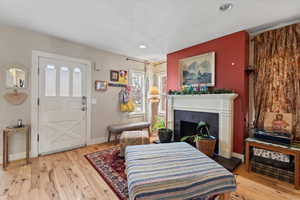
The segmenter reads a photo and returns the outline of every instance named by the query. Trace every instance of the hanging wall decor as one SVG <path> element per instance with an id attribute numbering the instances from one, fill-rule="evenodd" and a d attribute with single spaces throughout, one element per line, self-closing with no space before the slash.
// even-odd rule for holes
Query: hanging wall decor
<path id="1" fill-rule="evenodd" d="M 131 98 L 130 91 L 130 87 L 126 87 L 122 89 L 121 89 L 119 93 L 119 97 L 120 111 L 123 112 L 133 112 L 135 110 L 135 106 Z"/>
<path id="2" fill-rule="evenodd" d="M 119 80 L 119 71 L 113 70 L 111 70 L 110 73 L 110 81 L 114 82 L 118 82 Z"/>
<path id="3" fill-rule="evenodd" d="M 183 86 L 193 86 L 197 85 L 208 86 L 215 86 L 215 52 L 211 52 L 209 53 L 203 54 L 196 56 L 187 58 L 179 60 L 181 84 Z"/>
<path id="4" fill-rule="evenodd" d="M 124 70 L 120 70 L 119 73 L 119 82 L 118 80 L 119 84 L 122 84 L 127 85 L 128 83 L 128 71 Z"/>
<path id="5" fill-rule="evenodd" d="M 95 90 L 98 91 L 106 91 L 107 90 L 108 82 L 106 81 L 97 81 L 99 80 L 95 81 Z"/>
<path id="6" fill-rule="evenodd" d="M 113 82 L 118 82 L 120 84 L 126 84 L 127 86 L 128 82 L 128 71 L 126 70 L 111 70 L 110 73 L 110 81 Z"/>
<path id="7" fill-rule="evenodd" d="M 27 94 L 22 92 L 18 92 L 17 88 L 16 90 L 15 88 L 13 92 L 9 92 L 4 95 L 4 99 L 8 102 L 13 105 L 20 105 L 26 100 L 28 95 Z"/>
<path id="8" fill-rule="evenodd" d="M 11 88 L 23 89 L 27 88 L 28 82 L 27 77 L 28 72 L 27 72 L 26 68 L 20 65 L 11 64 L 7 66 L 5 72 L 5 82 L 6 88 L 10 89 Z"/>

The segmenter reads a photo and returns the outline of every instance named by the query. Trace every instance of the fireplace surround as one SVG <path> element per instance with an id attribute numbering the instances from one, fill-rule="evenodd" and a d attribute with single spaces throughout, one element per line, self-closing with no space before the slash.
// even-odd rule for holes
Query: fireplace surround
<path id="1" fill-rule="evenodd" d="M 234 106 L 233 104 L 234 100 L 238 95 L 234 93 L 230 94 L 214 94 L 192 95 L 168 95 L 168 126 L 175 131 L 175 137 L 174 139 L 178 141 L 178 136 L 176 131 L 176 127 L 178 129 L 178 119 L 175 120 L 176 112 L 181 111 L 191 111 L 189 115 L 193 115 L 196 112 L 203 116 L 203 118 L 194 117 L 194 121 L 193 120 L 193 116 L 189 116 L 190 120 L 179 120 L 183 121 L 198 122 L 199 119 L 205 121 L 206 121 L 213 116 L 216 117 L 216 113 L 218 117 L 218 132 L 218 151 L 220 156 L 230 159 L 232 157 L 233 145 L 233 110 Z"/>

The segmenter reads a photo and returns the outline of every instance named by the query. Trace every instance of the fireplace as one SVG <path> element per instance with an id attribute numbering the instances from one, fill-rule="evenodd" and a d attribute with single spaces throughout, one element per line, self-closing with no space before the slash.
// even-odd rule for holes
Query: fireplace
<path id="1" fill-rule="evenodd" d="M 174 140 L 179 142 L 182 137 L 187 136 L 194 135 L 196 132 L 196 128 L 198 124 L 198 122 L 203 121 L 207 122 L 210 126 L 210 132 L 212 136 L 216 137 L 217 141 L 215 152 L 216 153 L 218 154 L 218 139 L 219 119 L 219 115 L 218 113 L 214 113 L 200 112 L 190 111 L 174 110 Z"/>
<path id="2" fill-rule="evenodd" d="M 202 120 L 205 121 L 211 125 L 211 129 L 210 130 L 213 136 L 217 137 L 218 141 L 218 146 L 216 150 L 220 156 L 230 159 L 232 155 L 233 145 L 233 104 L 234 100 L 238 95 L 233 93 L 231 94 L 215 94 L 193 95 L 168 95 L 168 115 L 167 119 L 168 123 L 168 127 L 174 130 L 174 137 L 175 141 L 179 141 L 183 134 L 192 134 L 193 128 L 195 128 L 195 124 Z"/>

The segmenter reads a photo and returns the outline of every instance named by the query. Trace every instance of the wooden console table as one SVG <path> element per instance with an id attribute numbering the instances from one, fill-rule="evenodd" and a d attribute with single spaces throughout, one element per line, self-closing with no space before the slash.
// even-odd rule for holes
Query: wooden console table
<path id="1" fill-rule="evenodd" d="M 8 158 L 9 157 L 8 152 L 9 143 L 8 138 L 9 140 L 9 135 L 16 133 L 25 133 L 26 135 L 26 164 L 29 164 L 29 160 L 30 144 L 30 126 L 26 126 L 18 128 L 5 128 L 3 131 L 3 169 L 5 170 L 7 167 L 9 161 Z"/>
<path id="2" fill-rule="evenodd" d="M 286 145 L 281 145 L 270 143 L 255 139 L 256 138 L 247 138 L 246 141 L 246 159 L 245 157 L 247 171 L 250 172 L 251 168 L 250 164 L 251 154 L 250 148 L 253 147 L 255 147 L 267 150 L 278 152 L 285 154 L 294 156 L 295 164 L 295 174 L 294 181 L 295 187 L 296 189 L 300 189 L 300 148 L 296 148 Z"/>

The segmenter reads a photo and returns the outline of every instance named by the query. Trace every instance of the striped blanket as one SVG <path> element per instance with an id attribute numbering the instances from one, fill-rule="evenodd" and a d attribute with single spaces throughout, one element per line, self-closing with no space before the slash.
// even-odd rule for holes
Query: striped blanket
<path id="1" fill-rule="evenodd" d="M 236 184 L 234 176 L 228 171 L 220 165 L 187 143 L 180 142 L 176 143 L 142 145 L 134 146 L 128 146 L 125 153 L 129 195 L 130 200 L 150 200 L 159 199 L 164 200 L 201 199 L 206 199 L 214 195 L 234 191 L 236 190 Z"/>

